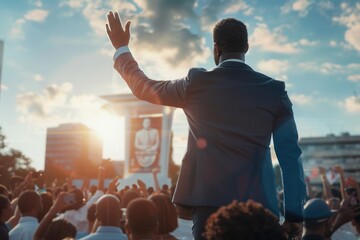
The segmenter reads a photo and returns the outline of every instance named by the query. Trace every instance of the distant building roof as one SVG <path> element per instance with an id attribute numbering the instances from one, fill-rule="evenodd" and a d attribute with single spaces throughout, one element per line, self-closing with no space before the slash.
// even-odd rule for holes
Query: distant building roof
<path id="1" fill-rule="evenodd" d="M 308 137 L 302 138 L 299 140 L 299 144 L 301 145 L 314 144 L 335 144 L 354 143 L 360 143 L 360 135 L 350 135 L 350 134 L 346 132 L 347 133 L 342 133 L 341 135 L 337 136 L 333 134 L 330 134 L 326 136 L 322 137 Z"/>

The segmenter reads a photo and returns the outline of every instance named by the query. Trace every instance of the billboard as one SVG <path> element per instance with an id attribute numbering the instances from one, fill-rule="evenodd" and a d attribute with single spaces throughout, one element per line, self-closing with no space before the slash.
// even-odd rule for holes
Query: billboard
<path id="1" fill-rule="evenodd" d="M 162 117 L 135 117 L 131 119 L 130 142 L 130 160 L 129 173 L 151 173 L 153 168 L 159 168 L 159 161 L 161 141 Z"/>

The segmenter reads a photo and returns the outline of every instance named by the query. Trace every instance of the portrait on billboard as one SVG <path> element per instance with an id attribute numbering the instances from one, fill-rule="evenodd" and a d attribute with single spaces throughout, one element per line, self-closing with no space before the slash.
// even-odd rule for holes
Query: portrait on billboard
<path id="1" fill-rule="evenodd" d="M 159 160 L 161 140 L 161 131 L 162 117 L 145 117 L 143 118 L 131 118 L 131 127 L 130 150 L 130 167 L 129 171 L 133 173 L 151 173 L 153 168 L 159 168 Z"/>

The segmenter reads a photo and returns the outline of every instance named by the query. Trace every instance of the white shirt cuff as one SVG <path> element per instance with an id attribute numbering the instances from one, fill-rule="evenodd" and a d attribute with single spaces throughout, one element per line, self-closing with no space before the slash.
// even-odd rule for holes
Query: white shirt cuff
<path id="1" fill-rule="evenodd" d="M 115 53 L 113 57 L 113 61 L 115 61 L 120 55 L 125 53 L 129 53 L 130 51 L 128 47 L 129 46 L 123 46 L 119 48 L 118 48 Z"/>

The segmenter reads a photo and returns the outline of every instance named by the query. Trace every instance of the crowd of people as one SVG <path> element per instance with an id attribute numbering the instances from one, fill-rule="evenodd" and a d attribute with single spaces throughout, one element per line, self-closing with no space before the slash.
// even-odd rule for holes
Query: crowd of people
<path id="1" fill-rule="evenodd" d="M 172 203 L 171 199 L 174 188 L 166 185 L 160 186 L 157 179 L 158 170 L 153 171 L 155 187 L 147 187 L 143 181 L 139 180 L 131 186 L 118 186 L 118 178 L 114 178 L 105 188 L 104 183 L 103 168 L 99 167 L 98 186 L 89 186 L 88 181 L 84 180 L 81 188 L 77 188 L 70 179 L 61 186 L 48 187 L 44 186 L 34 188 L 32 172 L 29 172 L 25 179 L 15 177 L 15 185 L 8 187 L 0 184 L 0 240 L 37 240 L 84 239 L 89 240 L 106 239 L 192 239 L 192 218 L 191 209 L 183 208 Z M 341 167 L 336 167 L 335 171 L 340 175 L 340 188 L 334 188 L 327 180 L 325 169 L 320 167 L 320 175 L 323 185 L 322 191 L 314 190 L 308 180 L 308 200 L 304 207 L 304 218 L 302 235 L 292 229 L 281 225 L 282 220 L 260 204 L 254 201 L 240 202 L 234 200 L 231 204 L 222 207 L 208 218 L 203 238 L 211 240 L 220 239 L 272 240 L 277 239 L 323 239 L 342 240 L 359 239 L 360 227 L 360 200 L 357 193 L 360 189 L 359 185 L 353 178 L 346 178 Z M 279 208 L 283 210 L 282 195 L 280 191 L 279 196 Z"/>

